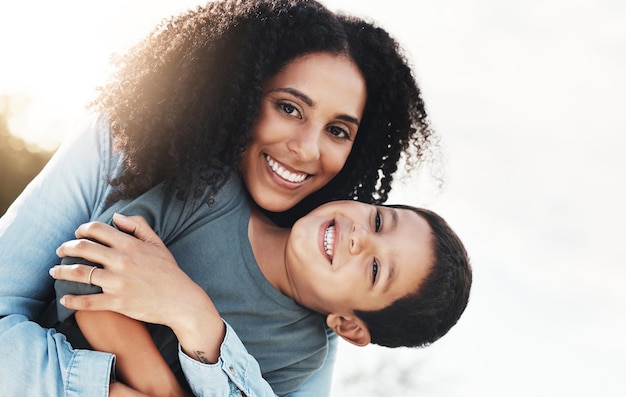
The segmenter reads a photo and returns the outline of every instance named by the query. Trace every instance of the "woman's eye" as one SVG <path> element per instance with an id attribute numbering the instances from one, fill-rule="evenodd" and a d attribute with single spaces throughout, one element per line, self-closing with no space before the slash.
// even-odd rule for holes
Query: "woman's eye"
<path id="1" fill-rule="evenodd" d="M 328 129 L 329 133 L 334 137 L 346 140 L 350 140 L 351 135 L 349 131 L 343 128 L 336 126 L 330 126 Z"/>
<path id="2" fill-rule="evenodd" d="M 374 259 L 372 267 L 372 283 L 373 285 L 376 281 L 377 275 L 379 270 L 379 266 L 376 259 Z"/>
<path id="3" fill-rule="evenodd" d="M 280 102 L 279 104 L 278 102 L 278 107 L 285 113 L 289 115 L 294 116 L 300 118 L 300 113 L 296 107 L 288 103 Z"/>
<path id="4" fill-rule="evenodd" d="M 382 221 L 380 211 L 377 210 L 376 212 L 375 221 L 375 231 L 380 233 Z"/>

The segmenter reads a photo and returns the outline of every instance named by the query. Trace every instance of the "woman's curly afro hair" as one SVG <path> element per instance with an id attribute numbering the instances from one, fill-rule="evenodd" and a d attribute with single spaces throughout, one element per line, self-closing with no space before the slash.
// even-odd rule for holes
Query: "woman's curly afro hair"
<path id="1" fill-rule="evenodd" d="M 110 200 L 134 197 L 162 182 L 182 193 L 209 186 L 216 191 L 224 177 L 224 166 L 238 167 L 240 157 L 250 138 L 250 131 L 259 110 L 264 82 L 277 73 L 288 63 L 299 56 L 317 52 L 349 55 L 359 67 L 366 81 L 367 97 L 363 118 L 351 153 L 344 168 L 331 182 L 284 215 L 287 224 L 321 203 L 336 199 L 354 199 L 375 204 L 386 201 L 401 154 L 406 152 L 409 168 L 419 163 L 432 138 L 420 92 L 407 61 L 393 38 L 372 23 L 331 12 L 318 2 L 306 0 L 217 0 L 164 21 L 146 38 L 127 53 L 114 59 L 116 72 L 90 105 L 107 116 L 116 148 L 124 154 L 125 168 L 122 174 L 110 182 L 117 188 Z"/>

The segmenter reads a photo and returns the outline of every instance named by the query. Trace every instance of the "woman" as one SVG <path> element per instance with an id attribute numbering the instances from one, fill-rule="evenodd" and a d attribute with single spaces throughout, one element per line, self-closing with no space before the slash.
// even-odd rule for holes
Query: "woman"
<path id="1" fill-rule="evenodd" d="M 333 14 L 317 3 L 305 1 L 214 2 L 166 22 L 118 61 L 120 69 L 92 106 L 105 116 L 92 122 L 74 143 L 61 148 L 49 165 L 0 220 L 0 316 L 0 350 L 12 353 L 2 355 L 3 380 L 12 378 L 18 386 L 22 380 L 9 377 L 21 370 L 29 374 L 29 385 L 35 390 L 101 395 L 107 391 L 113 356 L 92 351 L 74 350 L 64 344 L 63 337 L 32 322 L 52 296 L 52 282 L 46 272 L 57 260 L 52 253 L 61 243 L 72 238 L 76 226 L 93 219 L 114 201 L 137 196 L 161 182 L 183 194 L 190 185 L 198 189 L 208 186 L 217 192 L 226 175 L 215 171 L 228 166 L 239 170 L 253 200 L 277 223 L 287 225 L 316 205 L 335 199 L 356 199 L 377 204 L 386 200 L 401 153 L 412 155 L 413 164 L 420 161 L 431 138 L 422 100 L 411 71 L 393 39 L 382 30 L 364 22 Z M 280 153 L 269 152 L 268 146 L 256 146 L 266 84 L 295 59 L 315 52 L 349 57 L 358 70 L 365 87 L 365 100 L 357 94 L 349 112 L 339 109 L 314 118 L 315 126 L 307 116 L 319 108 L 320 100 L 308 101 L 298 91 L 282 90 L 289 97 L 273 103 L 296 125 L 277 141 Z M 315 171 L 329 157 L 328 144 L 351 147 L 339 159 L 340 168 L 324 174 Z M 256 177 L 260 157 L 267 163 L 268 178 Z M 332 141 L 348 132 L 357 133 L 349 143 Z M 312 143 L 320 152 L 313 156 L 302 150 Z M 357 116 L 358 130 L 350 131 L 350 124 Z M 205 375 L 191 375 L 191 383 Z M 335 70 L 320 70 L 326 77 Z M 333 88 L 327 95 L 338 95 Z"/>

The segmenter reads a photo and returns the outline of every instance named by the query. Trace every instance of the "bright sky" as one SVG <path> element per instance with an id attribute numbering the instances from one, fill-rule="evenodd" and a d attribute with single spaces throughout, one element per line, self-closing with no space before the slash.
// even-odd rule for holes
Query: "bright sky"
<path id="1" fill-rule="evenodd" d="M 47 1 L 35 0 L 27 2 L 13 1 L 0 1 L 0 52 L 3 60 L 0 64 L 0 93 L 11 93 L 23 99 L 17 103 L 27 106 L 11 122 L 11 127 L 14 132 L 47 148 L 56 146 L 69 129 L 68 123 L 94 91 L 94 86 L 103 81 L 106 75 L 109 55 L 116 51 L 122 51 L 144 36 L 163 18 L 203 2 L 195 0 L 131 0 L 113 0 L 97 2 L 74 0 Z M 340 3 L 342 8 L 355 9 L 372 8 L 373 2 L 352 0 L 344 1 L 335 0 L 325 3 L 334 8 Z"/>
<path id="2" fill-rule="evenodd" d="M 142 37 L 163 17 L 183 9 L 196 2 L 182 1 L 115 0 L 96 2 L 64 0 L 52 2 L 36 0 L 27 2 L 15 1 L 4 1 L 0 3 L 0 52 L 4 61 L 0 64 L 0 92 L 15 94 L 28 100 L 26 111 L 12 120 L 12 130 L 30 140 L 35 140 L 45 147 L 56 146 L 67 132 L 72 118 L 82 109 L 84 104 L 93 92 L 94 86 L 102 81 L 106 75 L 109 55 L 114 51 L 121 51 Z"/>
<path id="3" fill-rule="evenodd" d="M 432 206 L 448 219 L 466 243 L 475 266 L 475 284 L 469 309 L 451 333 L 425 351 L 392 351 L 373 348 L 339 350 L 335 395 L 418 394 L 430 397 L 483 396 L 625 396 L 623 376 L 626 359 L 626 273 L 623 256 L 626 222 L 624 177 L 626 137 L 626 3 L 622 0 L 414 0 L 384 0 L 327 0 L 328 7 L 373 17 L 401 41 L 413 63 L 434 126 L 444 138 L 449 171 L 446 191 Z M 48 147 L 60 141 L 96 85 L 105 76 L 109 53 L 126 48 L 150 30 L 162 18 L 198 3 L 190 0 L 111 0 L 105 1 L 0 1 L 0 92 L 18 94 L 32 101 L 11 121 L 13 130 Z M 392 201 L 424 204 L 423 198 L 408 185 L 393 190 Z"/>

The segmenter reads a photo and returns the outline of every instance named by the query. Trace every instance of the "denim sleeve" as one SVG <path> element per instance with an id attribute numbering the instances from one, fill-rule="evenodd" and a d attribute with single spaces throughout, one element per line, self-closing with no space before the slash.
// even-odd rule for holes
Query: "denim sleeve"
<path id="1" fill-rule="evenodd" d="M 179 357 L 182 368 L 195 396 L 210 397 L 226 396 L 239 397 L 244 393 L 248 397 L 274 397 L 275 395 L 271 387 L 263 378 L 257 362 L 248 352 L 234 330 L 225 321 L 226 329 L 226 334 L 220 349 L 220 356 L 218 362 L 214 364 L 203 364 L 189 357 L 179 348 Z M 330 330 L 328 355 L 324 364 L 316 373 L 293 393 L 289 397 L 324 397 L 330 394 L 331 381 L 337 346 L 337 336 Z"/>
<path id="2" fill-rule="evenodd" d="M 220 348 L 220 356 L 216 364 L 204 364 L 187 356 L 179 347 L 179 357 L 183 371 L 192 389 L 194 396 L 209 397 L 227 396 L 240 397 L 242 392 L 249 397 L 275 396 L 269 384 L 262 378 L 260 368 L 256 360 L 250 355 L 233 329 L 225 321 L 226 329 L 225 337 Z"/>
<path id="3" fill-rule="evenodd" d="M 3 392 L 13 395 L 107 396 L 113 359 L 112 354 L 72 349 L 63 336 L 50 329 L 43 328 L 33 321 L 54 297 L 53 280 L 48 274 L 48 269 L 60 261 L 54 252 L 61 243 L 74 238 L 74 232 L 79 224 L 90 221 L 93 215 L 100 211 L 108 191 L 106 179 L 113 167 L 108 133 L 103 133 L 102 120 L 94 116 L 81 125 L 68 141 L 64 143 L 38 176 L 34 179 L 0 219 L 0 376 Z"/>

